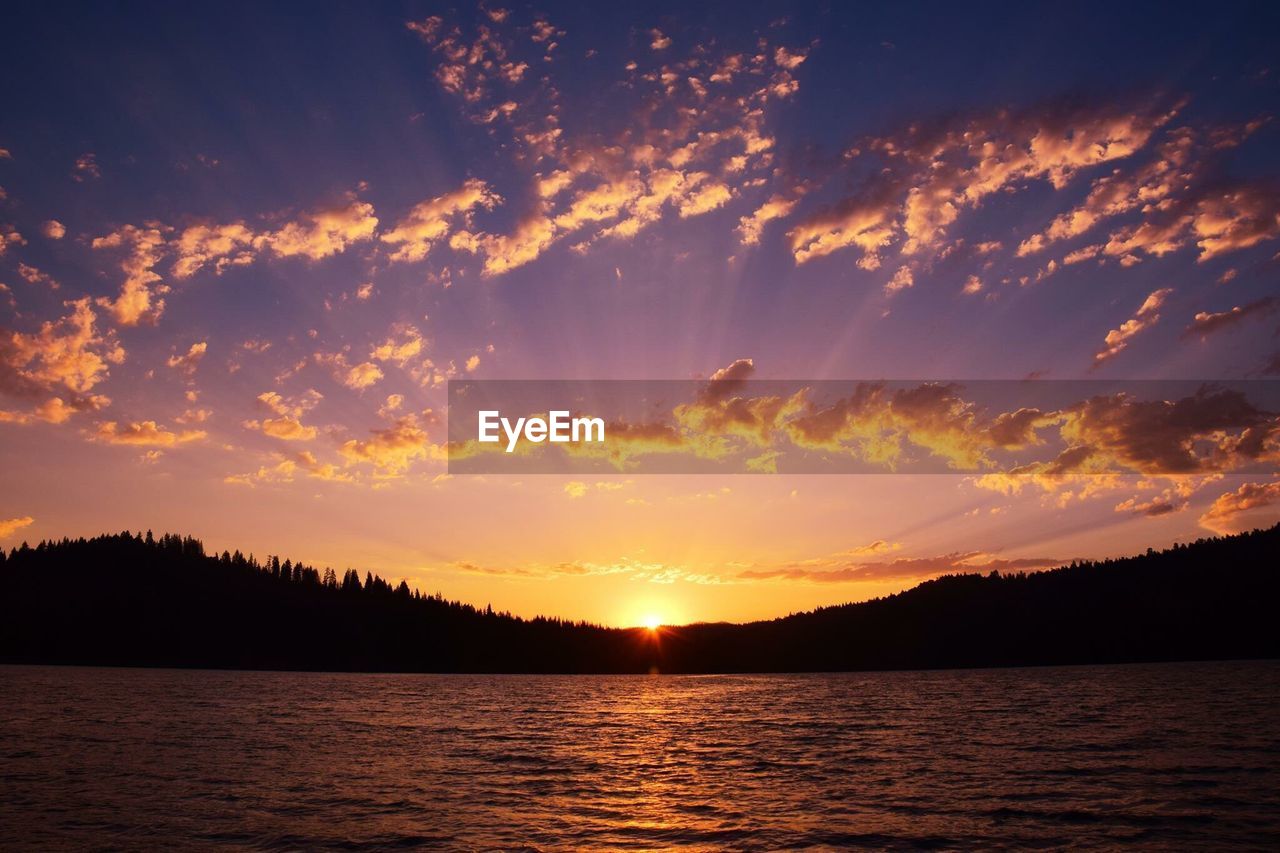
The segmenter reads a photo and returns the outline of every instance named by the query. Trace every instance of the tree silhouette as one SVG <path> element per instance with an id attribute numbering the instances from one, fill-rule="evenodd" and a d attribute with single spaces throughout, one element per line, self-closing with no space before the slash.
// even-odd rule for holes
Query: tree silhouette
<path id="1" fill-rule="evenodd" d="M 708 624 L 663 628 L 659 634 L 541 617 L 525 619 L 429 594 L 348 568 L 343 575 L 272 556 L 263 564 L 237 550 L 208 557 L 200 540 L 172 534 L 130 533 L 22 544 L 7 554 L 0 548 L 0 662 L 391 671 L 668 672 L 798 671 L 992 666 L 1280 656 L 1280 633 L 1273 630 L 1280 532 L 1279 525 L 1268 530 L 1188 543 L 1130 558 L 1077 562 L 1053 571 L 948 575 L 887 598 L 826 608 L 746 625 Z"/>

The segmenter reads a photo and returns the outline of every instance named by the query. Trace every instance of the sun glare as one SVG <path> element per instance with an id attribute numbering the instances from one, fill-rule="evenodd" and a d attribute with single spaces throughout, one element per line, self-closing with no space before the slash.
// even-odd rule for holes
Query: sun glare
<path id="1" fill-rule="evenodd" d="M 644 617 L 641 624 L 650 631 L 656 631 L 663 623 L 659 616 L 650 614 Z"/>

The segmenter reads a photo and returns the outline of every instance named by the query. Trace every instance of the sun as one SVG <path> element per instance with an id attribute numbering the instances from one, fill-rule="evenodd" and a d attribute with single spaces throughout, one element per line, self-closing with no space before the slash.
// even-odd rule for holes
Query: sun
<path id="1" fill-rule="evenodd" d="M 653 614 L 649 614 L 642 619 L 642 625 L 650 631 L 656 631 L 663 623 L 661 617 Z"/>

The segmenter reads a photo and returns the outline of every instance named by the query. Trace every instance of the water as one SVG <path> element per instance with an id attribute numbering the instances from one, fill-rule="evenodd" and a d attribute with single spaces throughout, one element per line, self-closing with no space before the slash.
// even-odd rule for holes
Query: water
<path id="1" fill-rule="evenodd" d="M 221 844 L 256 848 L 381 847 L 694 848 L 1108 846 L 1131 841 L 1155 847 L 1280 847 L 1280 662 L 1256 662 L 841 675 L 674 677 L 501 677 L 313 674 L 0 667 L 0 848 L 71 846 L 167 848 Z"/>

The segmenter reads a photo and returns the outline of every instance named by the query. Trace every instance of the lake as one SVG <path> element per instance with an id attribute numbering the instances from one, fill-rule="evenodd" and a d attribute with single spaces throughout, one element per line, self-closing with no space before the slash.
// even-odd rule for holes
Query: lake
<path id="1" fill-rule="evenodd" d="M 764 849 L 843 846 L 963 848 L 1038 845 L 1280 848 L 1280 662 L 1232 662 L 1001 670 L 702 677 L 368 675 L 0 666 L 0 847 L 94 847 L 159 848 L 223 845 L 259 848 L 463 847 Z"/>

